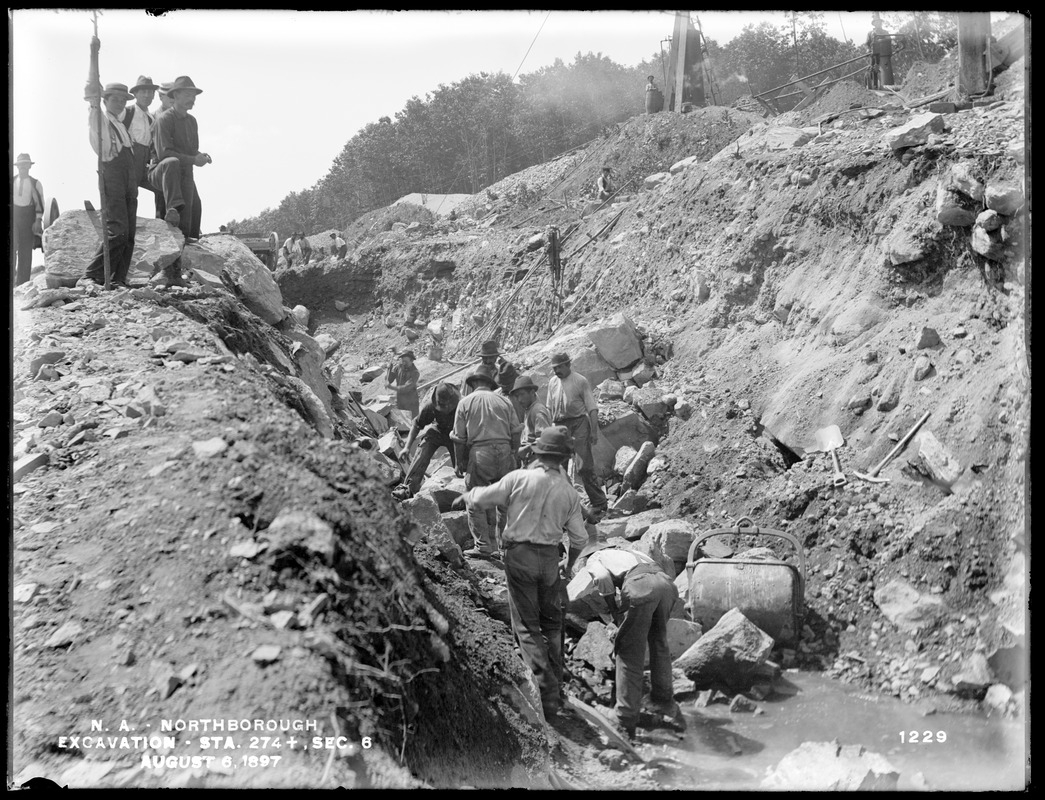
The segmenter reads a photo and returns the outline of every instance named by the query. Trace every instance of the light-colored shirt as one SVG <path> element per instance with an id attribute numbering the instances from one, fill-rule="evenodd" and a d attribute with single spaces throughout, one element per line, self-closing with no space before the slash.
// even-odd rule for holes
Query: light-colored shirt
<path id="1" fill-rule="evenodd" d="M 603 596 L 610 596 L 615 594 L 616 589 L 620 588 L 628 572 L 637 565 L 655 563 L 653 559 L 643 553 L 611 548 L 594 552 L 587 560 L 579 572 L 586 570 L 592 577 L 594 583 L 589 587 L 580 591 L 577 597 L 583 597 L 596 591 Z"/>
<path id="2" fill-rule="evenodd" d="M 511 443 L 513 436 L 521 431 L 522 426 L 509 399 L 495 391 L 481 389 L 474 391 L 462 399 L 458 405 L 451 439 L 458 442 L 463 442 L 473 446 L 480 443 L 497 442 Z"/>
<path id="3" fill-rule="evenodd" d="M 33 177 L 28 176 L 23 180 L 20 175 L 16 175 L 13 180 L 13 204 L 18 207 L 26 207 L 36 204 L 37 216 L 43 216 L 43 197 L 42 184 Z M 34 182 L 36 189 L 37 197 L 34 197 Z"/>
<path id="4" fill-rule="evenodd" d="M 589 383 L 583 375 L 572 371 L 564 380 L 555 375 L 549 378 L 547 394 L 547 404 L 549 412 L 553 421 L 586 416 L 592 411 L 598 411 L 598 406 Z"/>
<path id="5" fill-rule="evenodd" d="M 131 107 L 135 110 L 131 121 L 129 131 L 131 138 L 134 143 L 148 147 L 152 145 L 155 125 L 155 121 L 153 116 L 147 109 L 136 104 Z"/>
<path id="6" fill-rule="evenodd" d="M 345 246 L 345 240 L 340 237 L 336 237 L 333 243 L 333 247 L 338 248 Z"/>
<path id="7" fill-rule="evenodd" d="M 130 136 L 122 122 L 127 110 L 124 110 L 120 115 L 115 117 L 105 110 L 102 123 L 102 150 L 100 154 L 103 161 L 108 162 L 117 157 L 124 148 L 130 149 L 132 144 Z M 95 153 L 99 154 L 98 129 L 99 109 L 89 105 L 89 140 Z"/>
<path id="8" fill-rule="evenodd" d="M 472 489 L 464 494 L 466 503 L 481 508 L 507 506 L 507 523 L 501 539 L 506 543 L 518 543 L 527 542 L 540 545 L 555 545 L 561 542 L 564 529 L 568 534 L 571 547 L 578 549 L 584 547 L 588 539 L 581 512 L 579 496 L 564 473 L 559 468 L 546 468 L 538 462 L 533 468 L 514 470 L 492 485 Z M 487 391 L 475 394 L 492 394 Z"/>
<path id="9" fill-rule="evenodd" d="M 523 426 L 522 443 L 531 443 L 535 442 L 544 428 L 549 427 L 553 424 L 551 418 L 548 408 L 537 399 L 526 411 Z"/>

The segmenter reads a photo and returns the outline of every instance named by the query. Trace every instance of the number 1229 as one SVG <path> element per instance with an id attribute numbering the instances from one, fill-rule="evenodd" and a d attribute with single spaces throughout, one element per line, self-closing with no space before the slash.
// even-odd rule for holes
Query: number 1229
<path id="1" fill-rule="evenodd" d="M 947 739 L 946 731 L 913 731 L 901 731 L 899 734 L 902 744 L 915 744 L 920 743 L 924 744 L 931 743 L 944 743 Z"/>

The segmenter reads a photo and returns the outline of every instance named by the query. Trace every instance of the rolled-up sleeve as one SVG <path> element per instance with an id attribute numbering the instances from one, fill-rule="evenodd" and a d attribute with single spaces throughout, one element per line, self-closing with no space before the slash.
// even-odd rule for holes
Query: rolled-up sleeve
<path id="1" fill-rule="evenodd" d="M 455 415 L 454 425 L 450 438 L 454 441 L 463 443 L 467 442 L 467 426 L 466 422 L 464 404 L 459 404 Z"/>

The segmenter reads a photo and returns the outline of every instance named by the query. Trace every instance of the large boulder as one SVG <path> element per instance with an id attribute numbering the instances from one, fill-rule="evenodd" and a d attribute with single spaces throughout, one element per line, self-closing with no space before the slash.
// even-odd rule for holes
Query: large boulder
<path id="1" fill-rule="evenodd" d="M 1024 205 L 1025 199 L 1021 190 L 1013 185 L 1001 183 L 989 183 L 986 189 L 984 200 L 988 208 L 1006 216 L 1010 216 L 1014 214 Z"/>
<path id="2" fill-rule="evenodd" d="M 873 596 L 874 602 L 885 617 L 902 630 L 913 632 L 932 625 L 947 611 L 941 599 L 934 596 L 921 593 L 907 582 L 899 579 L 895 579 L 875 589 Z"/>
<path id="3" fill-rule="evenodd" d="M 610 640 L 608 626 L 598 621 L 593 621 L 588 624 L 586 631 L 578 641 L 572 655 L 574 659 L 585 662 L 597 671 L 614 672 L 614 662 L 612 658 L 613 644 Z"/>
<path id="4" fill-rule="evenodd" d="M 592 449 L 592 453 L 596 475 L 604 479 L 612 476 L 617 452 L 623 447 L 629 447 L 637 451 L 641 449 L 644 443 L 654 438 L 655 434 L 648 421 L 636 412 L 623 411 L 621 415 L 616 417 L 613 421 L 601 427 L 599 439 Z"/>
<path id="5" fill-rule="evenodd" d="M 607 319 L 600 321 L 586 330 L 587 335 L 603 359 L 616 369 L 624 369 L 630 367 L 643 356 L 642 344 L 633 322 L 624 313 L 618 313 Z"/>
<path id="6" fill-rule="evenodd" d="M 861 745 L 841 746 L 837 740 L 830 742 L 805 742 L 788 754 L 774 767 L 770 770 L 760 786 L 762 790 L 777 791 L 820 791 L 824 792 L 870 790 L 896 790 L 900 773 L 881 755 L 865 751 Z"/>
<path id="7" fill-rule="evenodd" d="M 747 619 L 739 610 L 734 608 L 722 616 L 718 623 L 675 660 L 674 665 L 683 671 L 686 676 L 695 683 L 698 690 L 713 688 L 717 684 L 723 684 L 737 691 L 745 690 L 757 675 L 758 669 L 767 659 L 773 647 L 773 639 Z"/>
<path id="8" fill-rule="evenodd" d="M 613 546 L 623 550 L 642 553 L 655 561 L 673 581 L 677 575 L 674 561 L 665 554 L 659 541 L 647 540 L 640 539 L 635 541 L 629 541 L 621 537 L 610 537 L 607 541 Z"/>
<path id="9" fill-rule="evenodd" d="M 639 542 L 648 543 L 650 547 L 659 546 L 660 550 L 676 564 L 683 564 L 687 561 L 689 549 L 697 532 L 696 528 L 690 522 L 679 519 L 673 519 L 653 524 L 642 536 Z"/>
<path id="10" fill-rule="evenodd" d="M 94 257 L 101 242 L 101 238 L 85 210 L 72 210 L 61 214 L 44 232 L 42 237 L 45 267 L 45 281 L 48 288 L 71 287 L 84 275 L 85 269 Z M 136 221 L 136 236 L 129 277 L 131 283 L 146 283 L 155 272 L 171 264 L 180 256 L 184 242 L 181 232 L 164 221 L 138 217 Z"/>
<path id="11" fill-rule="evenodd" d="M 942 488 L 949 492 L 951 487 L 961 476 L 963 469 L 961 465 L 930 431 L 923 431 L 918 434 L 915 443 L 917 448 L 914 454 L 907 461 L 912 467 Z"/>
<path id="12" fill-rule="evenodd" d="M 942 115 L 934 113 L 923 113 L 913 117 L 905 124 L 889 130 L 884 137 L 887 144 L 894 150 L 928 143 L 929 134 L 942 133 L 944 129 L 944 120 Z"/>
<path id="13" fill-rule="evenodd" d="M 246 307 L 270 324 L 274 325 L 282 321 L 285 315 L 282 294 L 270 271 L 250 250 L 243 242 L 234 236 L 219 235 L 210 236 L 185 246 L 182 255 L 183 268 L 198 270 L 227 278 Z"/>
<path id="14" fill-rule="evenodd" d="M 328 413 L 333 414 L 331 396 L 327 379 L 323 371 L 323 366 L 326 355 L 321 345 L 314 339 L 306 333 L 296 330 L 292 330 L 285 333 L 288 338 L 292 340 L 291 350 L 301 379 L 309 386 L 323 404 Z"/>

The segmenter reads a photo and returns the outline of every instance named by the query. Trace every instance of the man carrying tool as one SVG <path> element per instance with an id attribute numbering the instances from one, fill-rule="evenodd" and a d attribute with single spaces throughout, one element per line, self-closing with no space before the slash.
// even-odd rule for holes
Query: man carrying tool
<path id="1" fill-rule="evenodd" d="M 532 459 L 532 446 L 537 440 L 541 432 L 552 425 L 550 414 L 546 406 L 537 399 L 538 387 L 529 375 L 524 375 L 517 380 L 510 394 L 514 402 L 523 409 L 523 430 L 521 438 L 521 445 L 516 453 L 521 464 L 527 464 Z"/>
<path id="2" fill-rule="evenodd" d="M 77 285 L 104 285 L 105 248 L 108 247 L 111 272 L 110 285 L 120 288 L 127 288 L 127 278 L 133 253 L 135 236 L 138 188 L 131 137 L 121 121 L 128 101 L 135 99 L 124 84 L 116 83 L 107 84 L 104 89 L 98 84 L 88 83 L 85 97 L 89 103 L 89 135 L 91 146 L 100 157 L 101 165 L 99 180 L 106 222 L 105 239 Z M 94 36 L 91 43 L 92 52 L 96 54 L 101 42 Z M 101 139 L 99 142 L 99 117 L 101 117 Z"/>
<path id="3" fill-rule="evenodd" d="M 553 723 L 560 710 L 562 685 L 563 576 L 568 574 L 588 538 L 582 519 L 579 500 L 562 469 L 571 452 L 570 435 L 564 427 L 545 428 L 532 448 L 539 461 L 533 468 L 512 471 L 490 486 L 471 489 L 454 501 L 454 507 L 466 506 L 469 512 L 506 506 L 508 520 L 503 534 L 505 574 L 507 581 L 511 622 L 524 661 L 532 671 L 539 687 L 545 719 Z M 568 533 L 569 547 L 565 560 L 561 555 L 564 529 Z"/>
<path id="4" fill-rule="evenodd" d="M 408 499 L 419 491 L 432 458 L 440 447 L 445 447 L 450 454 L 451 462 L 456 468 L 456 450 L 450 436 L 453 429 L 457 407 L 460 401 L 460 396 L 455 387 L 446 382 L 435 385 L 429 400 L 422 406 L 418 415 L 413 421 L 406 443 L 400 456 L 401 462 L 412 456 L 404 482 L 393 490 L 392 495 L 398 499 Z M 414 445 L 420 438 L 420 445 L 414 454 Z"/>
<path id="5" fill-rule="evenodd" d="M 487 486 L 499 480 L 515 468 L 514 454 L 518 448 L 522 426 L 519 422 L 513 404 L 504 396 L 496 392 L 497 386 L 493 367 L 480 365 L 466 380 L 471 390 L 458 404 L 451 438 L 456 448 L 455 474 L 459 477 L 465 476 L 466 488 Z M 470 508 L 468 516 L 469 527 L 475 546 L 464 551 L 464 555 L 472 558 L 494 556 L 497 551 L 497 543 L 490 540 L 504 517 L 504 509 L 492 507 Z"/>
<path id="6" fill-rule="evenodd" d="M 595 474 L 592 447 L 598 442 L 599 432 L 598 407 L 588 380 L 583 375 L 571 372 L 571 360 L 567 353 L 559 353 L 552 356 L 551 363 L 554 375 L 549 379 L 547 395 L 548 407 L 554 424 L 567 426 L 575 441 L 575 470 L 589 499 L 592 520 L 597 523 L 607 511 L 608 504 L 605 492 Z"/>
<path id="7" fill-rule="evenodd" d="M 605 543 L 585 548 L 580 555 L 589 557 L 567 587 L 567 597 L 571 602 L 596 592 L 601 595 L 618 629 L 614 641 L 614 652 L 616 663 L 616 698 L 615 713 L 618 725 L 630 738 L 634 737 L 642 706 L 644 665 L 648 646 L 651 690 L 649 708 L 657 714 L 670 718 L 675 726 L 684 726 L 680 709 L 673 699 L 672 662 L 667 637 L 667 622 L 679 595 L 675 584 L 657 563 L 643 553 L 613 548 Z"/>

